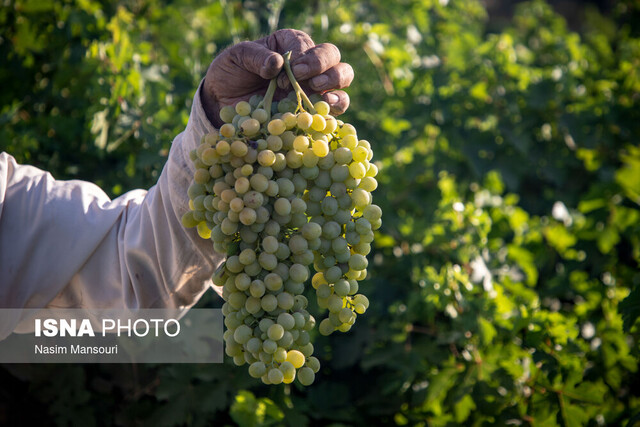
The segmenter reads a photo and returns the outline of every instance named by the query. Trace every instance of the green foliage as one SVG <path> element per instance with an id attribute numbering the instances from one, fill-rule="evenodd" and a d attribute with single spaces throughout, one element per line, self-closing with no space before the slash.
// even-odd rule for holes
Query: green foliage
<path id="1" fill-rule="evenodd" d="M 564 20 L 542 1 L 520 4 L 509 26 L 496 33 L 487 32 L 487 15 L 479 1 L 385 0 L 308 2 L 227 0 L 204 6 L 191 2 L 14 1 L 0 11 L 0 56 L 6 59 L 0 71 L 0 147 L 23 161 L 51 171 L 55 177 L 94 180 L 112 195 L 153 184 L 163 165 L 171 139 L 187 122 L 190 100 L 213 55 L 229 43 L 290 26 L 308 31 L 319 42 L 334 42 L 356 72 L 347 118 L 372 144 L 381 171 L 375 199 L 385 213 L 371 258 L 370 278 L 362 286 L 372 305 L 348 334 L 314 338 L 323 367 L 313 386 L 304 389 L 293 386 L 264 387 L 230 364 L 212 366 L 58 367 L 53 375 L 73 380 L 46 384 L 48 366 L 31 368 L 32 400 L 48 403 L 46 415 L 61 425 L 69 422 L 65 409 L 94 408 L 94 416 L 124 424 L 355 425 L 455 425 L 459 424 L 616 425 L 637 422 L 640 409 L 639 351 L 640 281 L 640 115 L 636 106 L 640 92 L 640 44 L 634 2 L 618 2 L 611 18 L 590 10 L 580 34 L 569 30 Z M 203 304 L 220 304 L 209 297 Z"/>

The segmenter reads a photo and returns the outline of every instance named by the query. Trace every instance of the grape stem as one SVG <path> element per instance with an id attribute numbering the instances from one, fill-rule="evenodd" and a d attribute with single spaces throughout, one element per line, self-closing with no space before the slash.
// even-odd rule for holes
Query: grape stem
<path id="1" fill-rule="evenodd" d="M 295 91 L 298 103 L 298 108 L 304 111 L 303 104 L 304 102 L 304 107 L 306 107 L 306 111 L 312 114 L 316 114 L 316 111 L 312 103 L 307 96 L 295 78 L 291 69 L 290 60 L 291 55 L 291 51 L 289 51 L 284 54 L 284 65 L 286 73 Z"/>
<path id="2" fill-rule="evenodd" d="M 271 118 L 271 109 L 273 97 L 277 86 L 276 78 L 271 79 L 268 87 L 262 102 L 261 103 L 267 114 L 267 118 L 266 122 L 269 122 Z"/>

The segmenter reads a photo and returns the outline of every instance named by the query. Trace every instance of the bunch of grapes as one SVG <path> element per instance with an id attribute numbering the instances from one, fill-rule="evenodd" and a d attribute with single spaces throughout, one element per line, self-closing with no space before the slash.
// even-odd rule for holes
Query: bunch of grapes
<path id="1" fill-rule="evenodd" d="M 272 80 L 264 97 L 258 96 L 221 109 L 220 116 L 225 123 L 218 131 L 206 135 L 190 156 L 196 167 L 193 184 L 188 189 L 190 209 L 182 218 L 184 227 L 196 227 L 200 237 L 212 239 L 214 250 L 228 257 L 214 276 L 214 283 L 223 287 L 226 353 L 239 365 L 248 364 L 250 375 L 268 384 L 291 383 L 297 377 L 301 385 L 311 385 L 320 367 L 318 359 L 314 357 L 309 332 L 316 326 L 316 320 L 307 310 L 308 300 L 303 294 L 309 277 L 320 308 L 328 309 L 328 316 L 319 323 L 319 332 L 326 336 L 336 331 L 348 331 L 354 323 L 357 315 L 365 312 L 370 302 L 359 291 L 358 282 L 366 277 L 368 264 L 366 255 L 370 252 L 375 230 L 381 226 L 381 209 L 372 203 L 371 192 L 377 188 L 377 167 L 371 162 L 373 154 L 369 142 L 358 139 L 354 126 L 331 117 L 327 102 L 319 101 L 312 104 L 293 77 L 287 54 L 284 65 L 295 91 L 278 103 L 272 101 L 276 83 Z M 311 278 L 311 264 L 315 273 Z"/>

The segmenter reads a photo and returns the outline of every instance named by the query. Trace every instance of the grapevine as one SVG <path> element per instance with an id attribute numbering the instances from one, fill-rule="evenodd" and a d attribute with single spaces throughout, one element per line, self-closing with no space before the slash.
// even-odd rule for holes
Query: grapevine
<path id="1" fill-rule="evenodd" d="M 377 188 L 377 166 L 371 162 L 373 155 L 369 141 L 358 139 L 355 127 L 332 116 L 328 104 L 323 101 L 311 102 L 291 73 L 289 52 L 285 56 L 285 69 L 294 89 L 287 98 L 274 103 L 275 79 L 271 81 L 264 97 L 258 96 L 221 109 L 220 116 L 224 123 L 218 130 L 204 136 L 190 156 L 195 165 L 193 181 L 188 190 L 190 208 L 181 219 L 184 227 L 195 227 L 202 238 L 211 239 L 215 251 L 228 257 L 212 278 L 215 284 L 223 287 L 226 354 L 238 365 L 249 364 L 249 374 L 267 384 L 291 383 L 297 378 L 302 385 L 311 385 L 320 367 L 320 361 L 314 355 L 309 333 L 316 325 L 316 320 L 307 310 L 308 300 L 303 294 L 309 278 L 320 308 L 328 310 L 329 315 L 318 323 L 318 331 L 326 336 L 336 331 L 347 332 L 369 305 L 367 297 L 359 292 L 358 282 L 366 278 L 368 262 L 366 256 L 370 252 L 375 230 L 381 226 L 381 209 L 372 202 L 371 192 Z"/>

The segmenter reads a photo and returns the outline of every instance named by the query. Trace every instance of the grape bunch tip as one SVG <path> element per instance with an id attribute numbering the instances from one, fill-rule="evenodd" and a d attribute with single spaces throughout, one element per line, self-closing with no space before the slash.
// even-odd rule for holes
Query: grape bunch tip
<path id="1" fill-rule="evenodd" d="M 219 129 L 204 136 L 189 156 L 196 166 L 193 181 L 188 190 L 189 210 L 182 216 L 182 225 L 188 228 L 196 227 L 201 238 L 213 240 L 213 250 L 228 257 L 213 275 L 213 283 L 223 287 L 226 354 L 238 365 L 249 364 L 249 374 L 267 384 L 292 383 L 297 377 L 299 384 L 311 385 L 321 365 L 314 355 L 309 333 L 316 325 L 316 319 L 306 310 L 308 301 L 303 293 L 309 277 L 320 308 L 328 309 L 329 315 L 317 324 L 319 332 L 326 336 L 336 331 L 347 332 L 369 305 L 367 297 L 359 292 L 358 282 L 366 278 L 368 263 L 366 255 L 370 252 L 375 230 L 381 226 L 382 209 L 373 203 L 371 192 L 377 188 L 377 166 L 371 162 L 373 155 L 369 141 L 358 139 L 355 127 L 333 117 L 326 101 L 308 99 L 291 73 L 288 52 L 285 56 L 285 69 L 294 89 L 287 98 L 274 103 L 275 79 L 271 81 L 265 94 L 221 109 L 220 116 L 224 123 Z M 311 264 L 316 273 L 311 276 Z"/>

